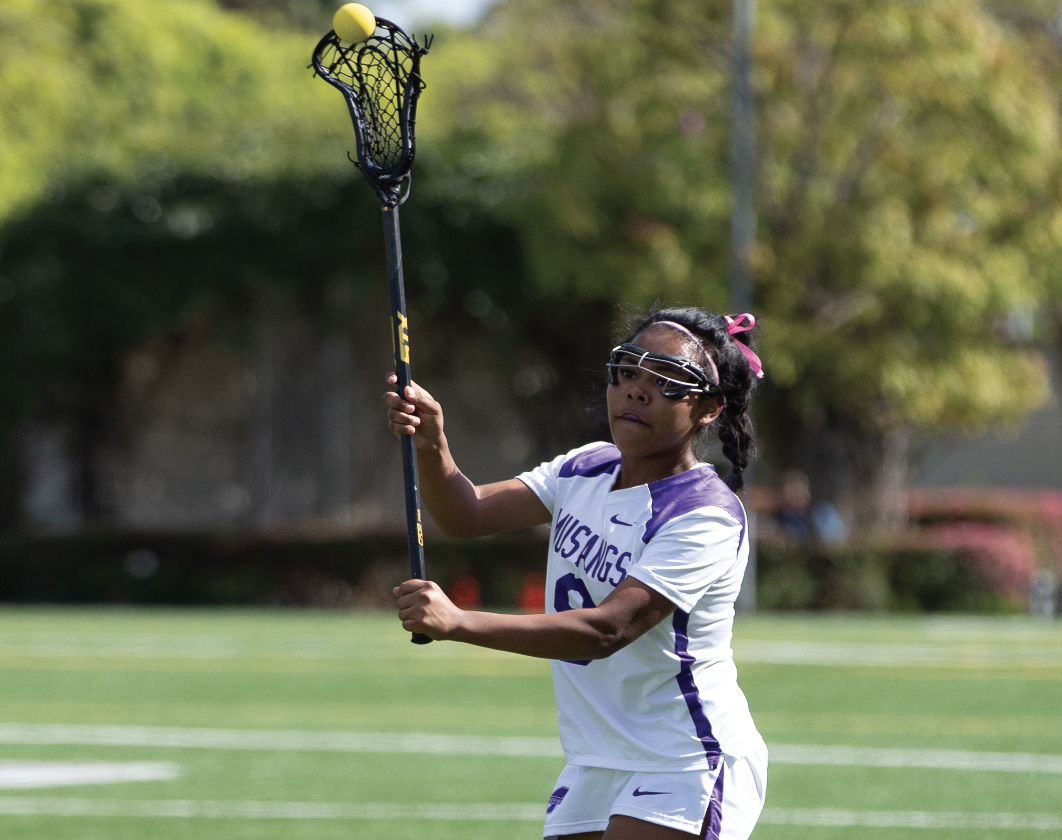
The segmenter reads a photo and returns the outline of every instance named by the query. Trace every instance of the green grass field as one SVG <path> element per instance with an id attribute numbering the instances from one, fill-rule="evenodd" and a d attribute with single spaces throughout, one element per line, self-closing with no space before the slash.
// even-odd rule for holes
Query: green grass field
<path id="1" fill-rule="evenodd" d="M 448 644 L 414 647 L 389 616 L 324 612 L 6 608 L 0 609 L 0 837 L 10 840 L 165 838 L 537 838 L 551 785 L 560 769 L 548 663 Z M 772 753 L 767 809 L 754 838 L 775 838 L 1052 838 L 1062 836 L 1062 625 L 998 618 L 757 616 L 738 620 L 735 646 L 742 685 Z M 30 787 L 22 775 L 29 762 L 163 763 L 176 778 Z"/>

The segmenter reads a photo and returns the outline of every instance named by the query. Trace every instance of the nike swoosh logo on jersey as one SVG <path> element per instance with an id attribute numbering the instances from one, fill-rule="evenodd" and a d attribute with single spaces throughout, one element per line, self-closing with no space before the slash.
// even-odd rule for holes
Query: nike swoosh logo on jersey
<path id="1" fill-rule="evenodd" d="M 645 791 L 641 790 L 640 786 L 633 791 L 633 796 L 638 797 L 638 796 L 655 795 L 669 795 L 671 792 L 649 791 Z"/>
<path id="2" fill-rule="evenodd" d="M 623 522 L 617 518 L 617 515 L 613 515 L 610 520 L 611 522 L 615 524 L 629 527 L 632 526 L 632 523 Z"/>

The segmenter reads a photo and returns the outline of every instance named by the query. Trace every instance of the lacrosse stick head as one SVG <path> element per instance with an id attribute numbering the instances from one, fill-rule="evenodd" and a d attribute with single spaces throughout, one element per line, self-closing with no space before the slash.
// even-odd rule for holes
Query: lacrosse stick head
<path id="1" fill-rule="evenodd" d="M 376 31 L 366 40 L 357 44 L 345 44 L 334 31 L 329 32 L 314 49 L 312 66 L 316 74 L 341 91 L 347 103 L 355 130 L 357 165 L 386 207 L 396 207 L 404 202 L 409 192 L 410 172 L 415 152 L 416 103 L 425 85 L 419 73 L 421 56 L 428 52 L 432 38 L 426 35 L 423 47 L 395 24 L 376 17 Z"/>

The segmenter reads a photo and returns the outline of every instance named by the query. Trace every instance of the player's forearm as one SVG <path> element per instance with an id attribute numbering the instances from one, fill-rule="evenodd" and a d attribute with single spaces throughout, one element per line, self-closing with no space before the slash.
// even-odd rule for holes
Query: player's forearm
<path id="1" fill-rule="evenodd" d="M 633 640 L 628 627 L 618 625 L 596 609 L 578 609 L 555 614 L 517 615 L 470 611 L 463 612 L 460 620 L 446 639 L 539 658 L 574 660 L 589 660 L 606 658 Z"/>
<path id="2" fill-rule="evenodd" d="M 478 536 L 475 526 L 479 503 L 475 485 L 460 471 L 449 450 L 446 440 L 443 436 L 438 443 L 417 450 L 421 493 L 424 504 L 434 521 L 447 536 L 456 538 Z"/>
<path id="3" fill-rule="evenodd" d="M 537 615 L 516 615 L 462 610 L 455 606 L 436 583 L 412 578 L 394 588 L 400 619 L 405 630 L 423 633 L 436 640 L 451 640 L 540 658 L 585 660 L 605 658 L 616 652 L 652 628 L 674 611 L 675 605 L 664 596 L 639 581 L 628 576 L 599 606 Z"/>

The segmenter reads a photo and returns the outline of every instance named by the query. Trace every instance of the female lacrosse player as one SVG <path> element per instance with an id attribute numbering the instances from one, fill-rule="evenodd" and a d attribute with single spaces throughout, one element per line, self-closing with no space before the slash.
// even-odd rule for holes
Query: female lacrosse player
<path id="1" fill-rule="evenodd" d="M 438 525 L 450 536 L 472 537 L 552 522 L 544 615 L 505 615 L 458 610 L 434 582 L 410 580 L 395 589 L 403 628 L 433 637 L 551 659 L 562 742 L 567 762 L 547 805 L 544 837 L 574 840 L 663 840 L 694 836 L 739 840 L 750 836 L 765 797 L 767 753 L 737 682 L 730 644 L 735 604 L 749 553 L 745 513 L 736 495 L 754 446 L 748 405 L 761 363 L 745 342 L 755 322 L 751 315 L 730 318 L 691 308 L 653 311 L 612 352 L 607 367 L 607 404 L 612 442 L 583 446 L 510 480 L 476 487 L 459 471 L 448 449 L 440 404 L 418 385 L 385 396 L 392 431 L 415 436 L 424 502 Z M 693 453 L 695 440 L 714 429 L 733 468 L 725 482 Z"/>

